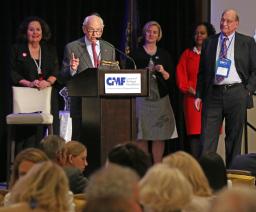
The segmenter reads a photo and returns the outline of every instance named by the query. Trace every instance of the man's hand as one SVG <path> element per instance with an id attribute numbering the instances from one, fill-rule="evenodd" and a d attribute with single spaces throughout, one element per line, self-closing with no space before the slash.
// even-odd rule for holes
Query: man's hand
<path id="1" fill-rule="evenodd" d="M 74 52 L 73 54 L 72 52 L 72 56 L 70 60 L 70 66 L 72 71 L 77 71 L 77 69 L 79 65 L 79 58 L 75 58 Z"/>

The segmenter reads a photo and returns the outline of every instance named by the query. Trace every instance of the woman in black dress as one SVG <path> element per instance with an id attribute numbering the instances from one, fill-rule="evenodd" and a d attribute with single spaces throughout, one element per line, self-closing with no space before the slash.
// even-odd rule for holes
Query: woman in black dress
<path id="1" fill-rule="evenodd" d="M 138 48 L 132 55 L 139 69 L 140 68 L 148 68 L 150 71 L 150 96 L 146 97 L 136 97 L 136 114 L 138 126 L 137 130 L 138 130 L 137 134 L 138 144 L 145 152 L 148 152 L 148 141 L 152 140 L 152 154 L 154 163 L 161 162 L 165 146 L 164 141 L 177 136 L 175 120 L 169 97 L 170 77 L 171 77 L 170 73 L 173 68 L 172 60 L 169 53 L 163 49 L 162 49 L 157 46 L 157 42 L 161 39 L 162 35 L 161 27 L 156 21 L 151 21 L 146 23 L 143 29 L 143 35 L 144 41 L 143 46 Z"/>
<path id="2" fill-rule="evenodd" d="M 45 21 L 38 17 L 28 17 L 23 21 L 19 27 L 17 37 L 17 42 L 12 48 L 10 65 L 11 67 L 11 74 L 12 84 L 15 86 L 31 87 L 41 89 L 51 86 L 53 87 L 52 94 L 51 110 L 54 117 L 54 121 L 53 126 L 55 135 L 59 133 L 58 108 L 58 94 L 56 90 L 56 79 L 59 69 L 58 59 L 55 47 L 47 43 L 51 37 L 51 33 L 49 27 Z M 21 149 L 30 146 L 36 146 L 43 135 L 43 131 L 42 129 L 40 135 L 32 136 L 36 134 L 36 127 L 19 127 L 16 137 L 23 142 L 17 142 L 22 145 Z"/>

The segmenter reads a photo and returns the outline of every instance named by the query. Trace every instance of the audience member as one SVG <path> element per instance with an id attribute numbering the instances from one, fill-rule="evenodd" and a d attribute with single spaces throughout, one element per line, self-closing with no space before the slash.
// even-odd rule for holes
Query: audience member
<path id="1" fill-rule="evenodd" d="M 199 162 L 204 172 L 213 191 L 215 192 L 227 186 L 227 174 L 225 165 L 223 160 L 221 156 L 218 154 L 214 152 L 210 152 L 205 154 L 199 159 Z"/>
<path id="2" fill-rule="evenodd" d="M 11 173 L 10 180 L 9 188 L 12 189 L 12 188 L 16 182 L 20 177 L 25 175 L 32 167 L 35 164 L 40 162 L 49 160 L 49 159 L 45 153 L 38 149 L 34 148 L 27 148 L 19 153 L 15 158 L 12 171 Z"/>
<path id="3" fill-rule="evenodd" d="M 66 161 L 66 155 L 64 150 L 65 140 L 61 137 L 57 135 L 48 135 L 48 136 L 42 139 L 40 143 L 40 147 L 45 153 L 48 157 L 49 159 L 57 163 L 62 166 L 65 165 Z"/>
<path id="4" fill-rule="evenodd" d="M 193 193 L 192 187 L 189 182 L 179 170 L 175 168 L 171 168 L 164 164 L 157 164 L 150 168 L 143 178 L 141 179 L 140 184 L 140 200 L 144 208 L 144 212 L 162 212 L 181 211 L 191 201 Z"/>
<path id="5" fill-rule="evenodd" d="M 102 198 L 98 198 L 88 201 L 83 211 L 84 212 L 142 212 L 142 210 L 137 203 L 134 202 L 128 199 L 120 197 L 104 197 Z"/>
<path id="6" fill-rule="evenodd" d="M 85 146 L 81 143 L 77 141 L 70 141 L 65 144 L 65 146 L 66 162 L 64 166 L 63 167 L 66 174 L 69 180 L 69 183 L 70 189 L 74 194 L 81 193 L 83 192 L 88 182 L 87 178 L 83 176 L 83 172 L 86 166 L 88 165 L 87 160 L 87 150 Z"/>
<path id="7" fill-rule="evenodd" d="M 55 135 L 49 135 L 41 141 L 41 147 L 53 162 L 55 162 L 61 166 L 62 166 L 68 178 L 69 182 L 70 190 L 75 194 L 82 193 L 88 182 L 87 178 L 83 176 L 84 169 L 87 164 L 86 158 L 87 156 L 87 151 L 85 146 L 79 142 L 71 141 L 66 143 L 64 139 L 59 136 Z"/>
<path id="8" fill-rule="evenodd" d="M 81 172 L 83 172 L 88 164 L 87 161 L 87 148 L 81 143 L 77 141 L 70 141 L 65 144 L 66 157 L 67 157 L 66 165 L 64 166 L 70 166 L 78 168 Z"/>
<path id="9" fill-rule="evenodd" d="M 212 192 L 207 179 L 199 163 L 189 154 L 185 152 L 181 151 L 178 151 L 174 153 L 167 156 L 163 159 L 163 163 L 169 165 L 170 167 L 174 167 L 179 169 L 189 181 L 192 185 L 194 194 L 200 196 L 211 196 Z"/>
<path id="10" fill-rule="evenodd" d="M 5 196 L 4 201 L 4 205 L 7 206 L 10 204 L 10 195 L 13 187 L 19 178 L 25 175 L 35 164 L 40 162 L 49 160 L 45 153 L 38 149 L 34 148 L 28 148 L 26 149 L 21 151 L 15 158 L 11 174 L 10 179 L 9 187 L 9 191 Z"/>
<path id="11" fill-rule="evenodd" d="M 89 202 L 98 198 L 122 198 L 130 200 L 134 203 L 137 203 L 139 199 L 139 194 L 138 185 L 139 177 L 134 171 L 129 168 L 124 167 L 114 164 L 109 164 L 107 167 L 103 167 L 99 170 L 92 174 L 89 179 L 89 182 L 85 190 L 86 198 Z"/>
<path id="12" fill-rule="evenodd" d="M 147 170 L 150 166 L 151 165 L 151 161 L 149 155 L 148 155 L 136 145 L 132 143 L 127 143 L 123 144 L 119 144 L 112 148 L 108 154 L 108 161 L 122 166 L 128 167 L 132 169 L 141 177 L 143 177 Z"/>
<path id="13" fill-rule="evenodd" d="M 60 212 L 71 211 L 71 206 L 74 198 L 70 195 L 68 185 L 68 181 L 64 172 L 58 165 L 52 162 L 48 161 L 33 166 L 26 176 L 20 178 L 14 186 L 12 190 L 10 201 L 12 203 L 16 203 L 25 202 L 29 204 L 30 208 L 40 208 L 46 211 L 58 211 Z"/>
<path id="14" fill-rule="evenodd" d="M 15 212 L 19 211 L 26 212 L 47 212 L 46 210 L 39 208 L 31 208 L 29 204 L 26 202 L 22 202 L 20 203 L 12 204 L 12 205 L 4 207 L 0 207 L 0 212 Z"/>
<path id="15" fill-rule="evenodd" d="M 250 154 L 237 155 L 232 162 L 230 169 L 236 169 L 241 170 L 250 171 L 253 176 L 256 176 L 256 153 L 248 153 Z"/>
<path id="16" fill-rule="evenodd" d="M 206 39 L 210 36 L 215 34 L 215 30 L 213 26 L 209 23 L 203 22 L 205 23 L 199 23 L 196 27 L 194 32 L 193 41 L 193 47 L 185 50 L 182 54 L 179 60 L 176 71 L 176 79 L 177 85 L 180 91 L 184 94 L 183 99 L 183 107 L 187 134 L 190 146 L 191 153 L 194 157 L 199 158 L 201 154 L 202 149 L 202 145 L 200 141 L 201 127 L 201 110 L 198 112 L 194 106 L 195 95 L 196 91 L 197 77 L 199 66 L 201 51 L 202 46 L 205 39 Z"/>
<path id="17" fill-rule="evenodd" d="M 193 198 L 191 204 L 194 205 L 200 205 L 200 206 L 204 212 L 209 206 L 209 202 L 212 197 L 212 191 L 210 187 L 207 179 L 200 165 L 196 160 L 194 157 L 187 153 L 182 151 L 178 151 L 165 157 L 163 160 L 163 163 L 166 164 L 171 167 L 178 168 L 184 175 L 188 180 L 192 186 L 193 192 Z"/>
<path id="18" fill-rule="evenodd" d="M 155 21 L 150 21 L 145 24 L 143 28 L 143 37 L 144 41 L 143 46 L 141 46 L 131 54 L 135 61 L 138 67 L 143 69 L 148 68 L 150 71 L 150 96 L 146 97 L 136 97 L 136 116 L 138 121 L 137 132 L 137 143 L 140 148 L 147 153 L 148 151 L 148 140 L 152 141 L 152 154 L 154 163 L 161 162 L 163 156 L 165 145 L 164 141 L 172 138 L 177 137 L 175 118 L 172 109 L 169 96 L 171 80 L 171 73 L 174 68 L 172 63 L 172 59 L 169 53 L 163 49 L 159 48 L 156 44 L 162 39 L 162 30 L 160 25 Z"/>
<path id="19" fill-rule="evenodd" d="M 256 211 L 256 192 L 255 188 L 251 188 L 246 186 L 236 186 L 228 189 L 226 188 L 219 192 L 213 200 L 210 208 L 208 212 L 252 212 Z"/>

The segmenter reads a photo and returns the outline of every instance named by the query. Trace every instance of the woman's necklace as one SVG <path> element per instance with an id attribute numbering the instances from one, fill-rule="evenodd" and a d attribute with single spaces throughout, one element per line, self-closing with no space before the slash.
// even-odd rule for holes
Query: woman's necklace
<path id="1" fill-rule="evenodd" d="M 37 61 L 33 56 L 32 58 L 37 68 L 37 71 L 39 75 L 42 74 L 41 67 L 41 47 L 39 47 L 39 62 L 37 62 Z"/>

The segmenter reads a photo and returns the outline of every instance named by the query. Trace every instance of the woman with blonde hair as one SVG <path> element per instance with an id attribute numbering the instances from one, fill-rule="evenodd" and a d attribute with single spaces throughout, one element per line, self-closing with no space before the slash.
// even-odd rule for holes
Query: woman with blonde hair
<path id="1" fill-rule="evenodd" d="M 184 211 L 195 212 L 200 211 L 204 211 L 208 210 L 209 206 L 212 196 L 212 191 L 209 184 L 207 179 L 200 165 L 193 156 L 187 153 L 182 151 L 179 151 L 164 157 L 163 162 L 165 164 L 172 168 L 174 167 L 175 168 L 179 169 L 188 180 L 192 186 L 193 192 L 193 197 L 191 203 L 186 207 Z"/>
<path id="2" fill-rule="evenodd" d="M 157 164 L 150 168 L 144 177 L 140 180 L 140 199 L 143 206 L 144 206 L 145 212 L 149 211 L 154 212 L 162 212 L 181 211 L 186 205 L 190 203 L 193 194 L 192 187 L 189 182 L 184 176 L 181 171 L 176 168 L 170 168 L 164 164 Z"/>
<path id="3" fill-rule="evenodd" d="M 25 202 L 29 204 L 30 208 L 38 208 L 42 209 L 46 211 L 53 212 L 57 211 L 60 212 L 70 211 L 70 204 L 72 204 L 70 201 L 68 182 L 67 178 L 65 174 L 61 168 L 56 164 L 50 161 L 49 161 L 34 165 L 27 175 L 21 178 L 17 182 L 14 186 L 12 190 L 10 201 L 12 204 L 16 203 Z"/>
<path id="4" fill-rule="evenodd" d="M 132 52 L 131 55 L 139 69 L 149 70 L 150 79 L 149 93 L 151 94 L 147 97 L 137 97 L 136 100 L 137 138 L 137 144 L 144 152 L 149 153 L 149 142 L 152 141 L 152 158 L 154 163 L 158 163 L 162 161 L 165 145 L 165 141 L 177 137 L 176 123 L 169 96 L 170 92 L 170 88 L 172 85 L 172 81 L 174 70 L 171 55 L 164 49 L 159 47 L 158 43 L 161 39 L 163 34 L 162 29 L 159 23 L 155 21 L 148 21 L 143 28 L 143 41 L 142 45 Z"/>
<path id="5" fill-rule="evenodd" d="M 15 158 L 12 173 L 10 179 L 9 188 L 12 188 L 16 182 L 19 178 L 20 177 L 26 174 L 33 165 L 39 162 L 45 161 L 49 160 L 45 153 L 42 151 L 38 149 L 34 148 L 27 148 L 19 153 Z"/>
<path id="6" fill-rule="evenodd" d="M 212 192 L 207 179 L 199 163 L 189 154 L 183 151 L 178 151 L 174 153 L 167 156 L 163 158 L 163 163 L 172 167 L 178 168 L 184 175 L 189 181 L 192 185 L 194 194 L 200 196 L 211 196 Z"/>
<path id="7" fill-rule="evenodd" d="M 88 164 L 87 161 L 87 148 L 81 143 L 77 141 L 70 141 L 66 143 L 65 142 L 64 149 L 66 156 L 66 162 L 63 168 L 68 178 L 69 182 L 70 189 L 74 194 L 81 193 L 82 193 L 87 185 L 88 181 L 88 179 L 84 177 L 83 172 Z"/>
<path id="8" fill-rule="evenodd" d="M 28 148 L 18 153 L 14 161 L 14 163 L 11 175 L 10 180 L 9 186 L 10 192 L 7 193 L 4 198 L 4 205 L 6 206 L 10 205 L 10 200 L 11 190 L 12 188 L 15 184 L 18 179 L 26 174 L 35 164 L 40 162 L 49 160 L 45 153 L 38 149 L 34 148 Z"/>
<path id="9" fill-rule="evenodd" d="M 87 148 L 81 143 L 77 141 L 70 141 L 66 143 L 64 147 L 66 152 L 67 160 L 67 166 L 72 166 L 76 167 L 82 171 L 82 173 L 87 165 L 88 165 L 87 160 Z"/>

